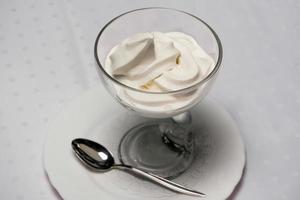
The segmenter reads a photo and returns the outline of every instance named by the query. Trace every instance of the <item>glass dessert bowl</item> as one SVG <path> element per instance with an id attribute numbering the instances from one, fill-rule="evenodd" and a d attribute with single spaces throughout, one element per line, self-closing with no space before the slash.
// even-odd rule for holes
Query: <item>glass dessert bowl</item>
<path id="1" fill-rule="evenodd" d="M 123 162 L 167 178 L 173 178 L 184 172 L 192 164 L 195 146 L 194 141 L 194 135 L 191 129 L 192 118 L 189 110 L 203 99 L 210 89 L 219 70 L 222 58 L 222 48 L 221 43 L 217 35 L 209 25 L 197 17 L 183 11 L 166 8 L 143 8 L 127 12 L 114 18 L 103 27 L 96 39 L 94 51 L 99 68 L 100 76 L 106 88 L 114 98 L 126 108 L 142 116 L 152 118 L 149 122 L 138 125 L 127 131 L 119 145 L 119 159 Z"/>

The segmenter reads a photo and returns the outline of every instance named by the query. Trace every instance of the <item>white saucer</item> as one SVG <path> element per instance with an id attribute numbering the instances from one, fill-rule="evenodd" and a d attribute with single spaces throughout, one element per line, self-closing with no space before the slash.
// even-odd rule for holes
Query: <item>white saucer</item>
<path id="1" fill-rule="evenodd" d="M 94 140 L 102 144 L 111 150 L 114 154 L 117 162 L 117 150 L 119 142 L 123 134 L 130 128 L 148 119 L 137 116 L 132 112 L 129 112 L 112 102 L 112 97 L 108 96 L 100 86 L 85 93 L 76 101 L 71 104 L 57 119 L 50 127 L 49 132 L 45 146 L 44 159 L 44 166 L 50 181 L 53 186 L 64 199 L 78 200 L 97 200 L 101 199 L 110 200 L 124 199 L 125 200 L 148 200 L 152 199 L 171 200 L 181 200 L 196 199 L 193 197 L 177 194 L 147 181 L 139 179 L 122 171 L 113 170 L 105 173 L 98 173 L 92 172 L 85 168 L 75 157 L 71 148 L 71 142 L 73 138 L 81 137 Z M 230 195 L 241 178 L 245 163 L 245 149 L 238 129 L 235 123 L 229 115 L 223 108 L 213 101 L 209 100 L 205 100 L 193 109 L 193 121 L 198 143 L 200 147 L 197 151 L 197 155 L 193 164 L 190 169 L 175 180 L 177 182 L 208 194 L 203 200 L 224 200 Z"/>

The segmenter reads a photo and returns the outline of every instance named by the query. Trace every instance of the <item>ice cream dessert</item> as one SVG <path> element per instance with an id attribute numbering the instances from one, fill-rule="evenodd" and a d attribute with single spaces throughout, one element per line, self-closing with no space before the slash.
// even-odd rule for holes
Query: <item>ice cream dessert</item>
<path id="1" fill-rule="evenodd" d="M 170 32 L 166 33 L 158 32 L 150 32 L 148 33 L 140 33 L 126 39 L 119 44 L 112 48 L 107 57 L 105 63 L 105 70 L 113 77 L 123 84 L 136 89 L 134 90 L 117 85 L 115 85 L 117 91 L 117 95 L 120 100 L 128 106 L 135 110 L 151 113 L 154 117 L 158 117 L 170 114 L 171 112 L 182 109 L 196 102 L 200 95 L 204 85 L 185 92 L 184 89 L 194 86 L 206 77 L 213 69 L 215 65 L 215 61 L 208 55 L 192 37 L 180 32 Z M 179 90 L 181 91 L 174 93 Z"/>

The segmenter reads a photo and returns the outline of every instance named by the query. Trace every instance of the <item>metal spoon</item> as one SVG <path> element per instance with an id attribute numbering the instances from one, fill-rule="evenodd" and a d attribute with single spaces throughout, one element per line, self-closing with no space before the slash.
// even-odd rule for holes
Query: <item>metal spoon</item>
<path id="1" fill-rule="evenodd" d="M 115 164 L 113 156 L 105 147 L 95 142 L 85 139 L 79 138 L 72 141 L 72 147 L 78 158 L 85 164 L 92 169 L 98 171 L 104 172 L 112 169 L 127 170 L 147 178 L 171 190 L 181 193 L 189 195 L 204 197 L 205 195 L 204 193 L 193 190 L 185 187 L 179 184 L 173 182 L 151 173 L 146 172 L 128 165 L 119 164 Z"/>

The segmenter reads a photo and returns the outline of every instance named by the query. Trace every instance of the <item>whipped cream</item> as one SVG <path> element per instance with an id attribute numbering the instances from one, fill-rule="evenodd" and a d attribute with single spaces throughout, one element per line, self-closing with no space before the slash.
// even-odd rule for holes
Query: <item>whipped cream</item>
<path id="1" fill-rule="evenodd" d="M 112 48 L 107 57 L 105 63 L 105 68 L 108 73 L 116 79 L 124 84 L 142 91 L 161 92 L 173 91 L 183 89 L 194 85 L 206 77 L 212 70 L 215 65 L 215 61 L 206 53 L 192 37 L 180 32 L 170 32 L 166 33 L 158 32 L 153 32 L 149 33 L 140 33 L 126 39 L 119 44 Z M 164 113 L 182 109 L 194 103 L 199 96 L 205 85 L 191 92 L 175 94 L 150 94 L 123 88 L 116 85 L 118 98 L 135 110 L 150 112 L 155 114 Z"/>

